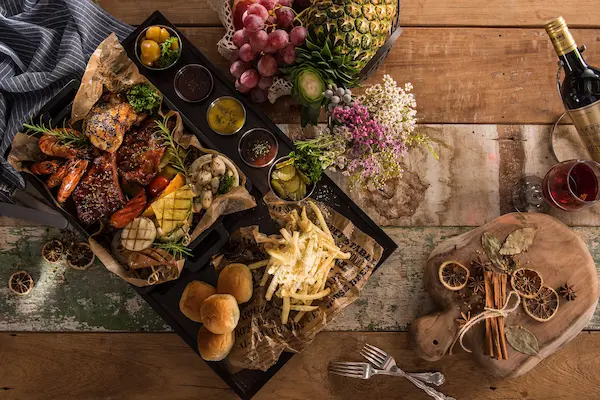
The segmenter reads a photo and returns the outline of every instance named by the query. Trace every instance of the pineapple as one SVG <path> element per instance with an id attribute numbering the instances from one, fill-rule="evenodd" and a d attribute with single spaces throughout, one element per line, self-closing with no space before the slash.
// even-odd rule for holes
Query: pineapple
<path id="1" fill-rule="evenodd" d="M 384 43 L 390 33 L 397 9 L 397 0 L 314 0 L 311 6 L 302 12 L 300 17 L 315 45 L 322 48 L 328 38 L 331 43 L 331 50 L 339 49 L 341 54 L 347 56 L 356 63 L 352 66 L 354 75 L 358 74 Z"/>
<path id="2" fill-rule="evenodd" d="M 318 123 L 321 107 L 327 104 L 327 100 L 322 96 L 327 85 L 335 84 L 341 87 L 353 87 L 357 85 L 359 73 L 384 43 L 390 33 L 397 9 L 397 0 L 313 0 L 312 4 L 297 16 L 308 31 L 305 46 L 296 49 L 296 64 L 281 70 L 292 84 L 292 94 L 302 104 L 301 123 L 303 127 L 310 123 L 314 125 Z"/>
<path id="3" fill-rule="evenodd" d="M 155 213 L 160 229 L 159 236 L 167 236 L 174 231 L 187 223 L 189 217 L 192 213 L 192 203 L 194 196 L 191 186 L 187 185 L 178 189 L 174 192 L 164 197 L 159 199 L 152 203 L 152 207 Z"/>

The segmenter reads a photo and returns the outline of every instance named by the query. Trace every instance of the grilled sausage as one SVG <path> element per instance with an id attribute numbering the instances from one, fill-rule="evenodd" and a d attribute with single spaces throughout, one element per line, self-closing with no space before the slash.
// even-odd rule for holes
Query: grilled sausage
<path id="1" fill-rule="evenodd" d="M 79 182 L 86 171 L 89 163 L 87 160 L 75 160 L 70 163 L 71 165 L 67 172 L 67 173 L 63 180 L 57 196 L 58 203 L 63 203 L 71 194 Z"/>
<path id="2" fill-rule="evenodd" d="M 110 219 L 111 226 L 118 228 L 123 228 L 141 214 L 145 209 L 147 204 L 147 200 L 145 190 L 140 190 L 140 192 L 130 200 L 126 204 L 124 207 L 113 214 Z"/>
<path id="3" fill-rule="evenodd" d="M 46 183 L 49 188 L 53 188 L 61 184 L 68 171 L 71 166 L 72 162 L 68 161 L 60 166 L 57 171 L 52 174 L 47 180 Z"/>
<path id="4" fill-rule="evenodd" d="M 59 168 L 62 164 L 62 161 L 58 160 L 52 160 L 48 161 L 41 161 L 36 163 L 31 166 L 31 172 L 36 175 L 46 175 L 55 173 Z"/>

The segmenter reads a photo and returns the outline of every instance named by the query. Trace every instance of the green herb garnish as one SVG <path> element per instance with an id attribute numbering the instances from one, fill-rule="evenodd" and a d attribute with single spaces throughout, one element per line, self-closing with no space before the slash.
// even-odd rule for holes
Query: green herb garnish
<path id="1" fill-rule="evenodd" d="M 174 256 L 176 260 L 182 259 L 185 255 L 190 256 L 194 256 L 190 248 L 183 244 L 183 239 L 182 239 L 178 241 L 161 242 L 155 243 L 155 247 L 162 249 L 166 251 Z"/>
<path id="2" fill-rule="evenodd" d="M 160 105 L 161 97 L 157 90 L 147 84 L 136 84 L 127 91 L 127 97 L 129 104 L 133 107 L 136 112 L 140 113 L 146 111 L 151 113 Z"/>
<path id="3" fill-rule="evenodd" d="M 316 154 L 308 148 L 298 148 L 297 146 L 295 151 L 290 153 L 289 156 L 294 159 L 294 166 L 308 178 L 309 184 L 315 184 L 321 179 L 323 172 L 323 164 L 318 154 Z"/>
<path id="4" fill-rule="evenodd" d="M 90 141 L 88 137 L 74 130 L 69 129 L 64 126 L 61 128 L 52 128 L 51 126 L 47 126 L 40 120 L 40 124 L 34 124 L 32 120 L 30 124 L 25 124 L 23 125 L 27 130 L 26 134 L 33 136 L 33 135 L 42 134 L 57 138 L 60 143 L 66 145 L 71 145 L 78 148 L 82 148 L 90 146 Z"/>
<path id="5" fill-rule="evenodd" d="M 228 193 L 232 189 L 234 182 L 234 177 L 232 176 L 222 175 L 219 179 L 219 187 L 217 193 L 221 195 Z"/>
<path id="6" fill-rule="evenodd" d="M 169 66 L 175 62 L 178 58 L 180 53 L 180 49 L 178 48 L 172 51 L 171 47 L 174 42 L 178 41 L 177 37 L 171 37 L 167 39 L 167 40 L 160 44 L 161 54 L 159 58 L 156 62 L 159 67 L 164 68 Z"/>
<path id="7" fill-rule="evenodd" d="M 172 132 L 167 126 L 170 116 L 164 117 L 163 121 L 157 120 L 155 121 L 158 128 L 157 132 L 162 136 L 163 141 L 168 147 L 168 157 L 172 160 L 170 162 L 174 169 L 181 173 L 186 177 L 188 176 L 185 160 L 188 154 L 183 147 L 178 144 L 175 140 Z"/>

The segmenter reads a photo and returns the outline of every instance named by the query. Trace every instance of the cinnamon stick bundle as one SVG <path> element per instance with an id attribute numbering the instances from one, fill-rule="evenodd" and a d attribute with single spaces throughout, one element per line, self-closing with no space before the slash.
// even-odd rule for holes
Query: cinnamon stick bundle
<path id="1" fill-rule="evenodd" d="M 485 345 L 485 354 L 493 358 L 500 360 L 507 360 L 508 356 L 505 335 L 504 317 L 486 318 Z M 506 300 L 507 276 L 506 274 L 487 271 L 484 273 L 485 295 L 485 307 L 490 308 L 499 309 L 503 307 Z"/>

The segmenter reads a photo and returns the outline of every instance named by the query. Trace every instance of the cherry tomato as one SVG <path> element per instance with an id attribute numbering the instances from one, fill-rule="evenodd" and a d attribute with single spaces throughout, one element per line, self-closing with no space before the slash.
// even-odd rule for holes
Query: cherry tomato
<path id="1" fill-rule="evenodd" d="M 152 40 L 144 40 L 141 45 L 141 53 L 143 58 L 148 61 L 157 61 L 161 54 L 160 48 L 157 42 Z"/>
<path id="2" fill-rule="evenodd" d="M 161 28 L 160 31 L 159 39 L 159 43 L 163 43 L 165 41 L 170 38 L 170 35 L 166 28 Z"/>
<path id="3" fill-rule="evenodd" d="M 150 183 L 148 186 L 148 192 L 149 196 L 153 198 L 156 197 L 169 185 L 170 181 L 169 179 L 163 176 L 156 176 Z"/>
<path id="4" fill-rule="evenodd" d="M 161 28 L 158 26 L 150 26 L 146 31 L 146 39 L 152 40 L 158 43 L 160 40 Z"/>

